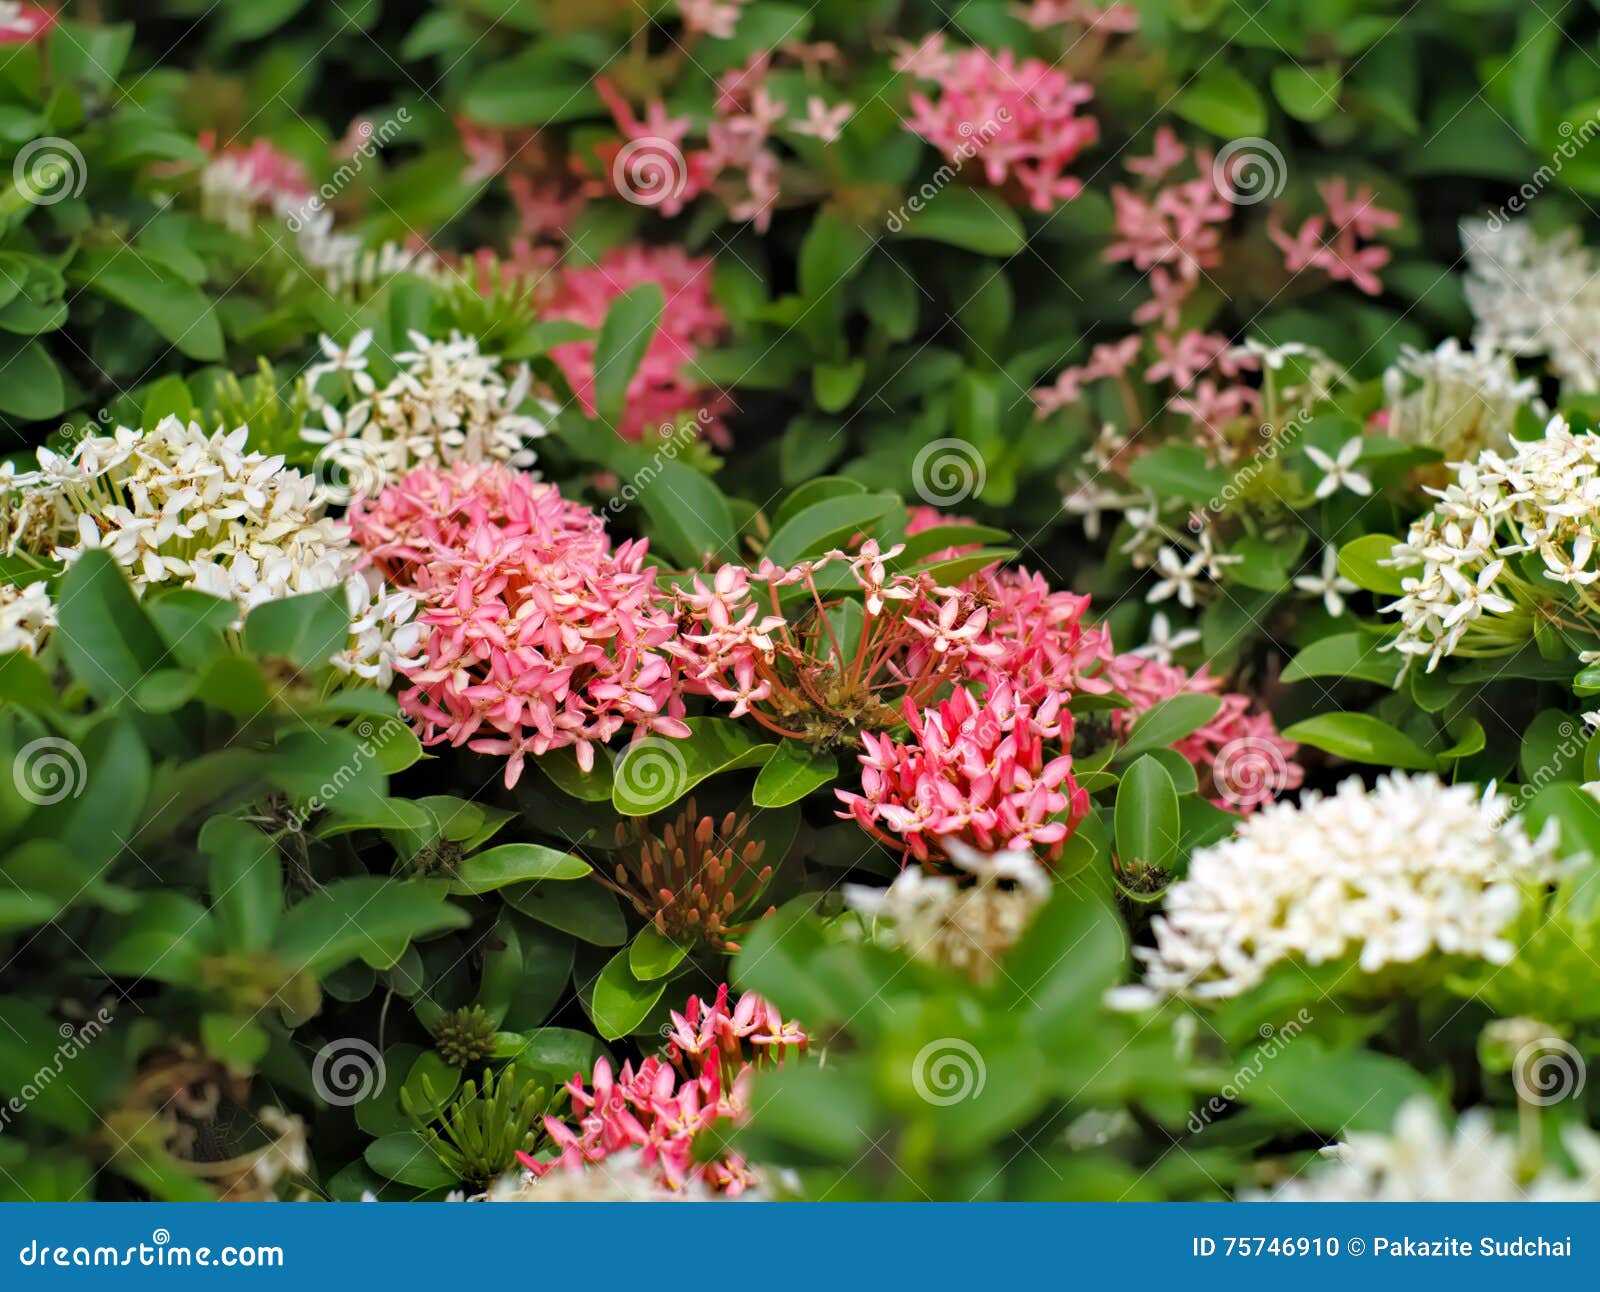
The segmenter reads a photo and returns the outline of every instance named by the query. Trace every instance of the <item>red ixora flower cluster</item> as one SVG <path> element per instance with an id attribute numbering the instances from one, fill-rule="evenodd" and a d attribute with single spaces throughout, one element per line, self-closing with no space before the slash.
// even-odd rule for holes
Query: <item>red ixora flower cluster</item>
<path id="1" fill-rule="evenodd" d="M 731 1010 L 725 983 L 709 1004 L 691 996 L 683 1013 L 672 1012 L 666 1060 L 650 1055 L 636 1067 L 626 1062 L 617 1074 L 606 1059 L 597 1060 L 589 1087 L 578 1073 L 567 1084 L 578 1126 L 547 1116 L 545 1126 L 560 1153 L 556 1159 L 541 1162 L 523 1153 L 517 1156 L 537 1178 L 559 1167 L 575 1171 L 619 1152 L 638 1150 L 642 1164 L 655 1172 L 661 1185 L 674 1191 L 695 1180 L 729 1196 L 737 1196 L 756 1182 L 744 1159 L 736 1153 L 701 1165 L 693 1161 L 693 1142 L 699 1131 L 716 1122 L 741 1119 L 747 1109 L 753 1071 L 766 1062 L 781 1063 L 790 1049 L 804 1053 L 809 1039 L 797 1023 L 784 1020 L 774 1006 L 755 993 L 745 993 Z"/>
<path id="2" fill-rule="evenodd" d="M 862 792 L 834 791 L 847 810 L 838 815 L 854 820 L 889 847 L 906 849 L 922 863 L 943 854 L 941 839 L 956 839 L 982 851 L 1035 850 L 1052 860 L 1059 856 L 1066 839 L 1089 809 L 1088 794 L 1073 781 L 1071 756 L 1064 754 L 1046 761 L 1045 739 L 1070 747 L 1074 720 L 1064 707 L 1069 697 L 1059 691 L 1036 708 L 1016 701 L 1010 687 L 1001 683 L 981 702 L 964 686 L 936 708 L 920 712 L 908 702 L 905 715 L 912 739 L 903 743 L 888 736 L 863 733 Z"/>
<path id="3" fill-rule="evenodd" d="M 693 383 L 682 371 L 702 347 L 715 343 L 726 321 L 711 293 L 709 258 L 689 256 L 677 247 L 630 244 L 612 250 L 596 265 L 565 268 L 556 276 L 544 317 L 569 320 L 598 330 L 615 300 L 639 284 L 654 283 L 661 287 L 665 302 L 660 323 L 628 387 L 624 420 L 619 430 L 626 438 L 639 440 L 648 426 L 673 428 L 687 412 L 716 430 L 713 419 L 726 401 L 721 394 Z M 594 414 L 594 340 L 580 340 L 557 346 L 550 352 L 587 413 Z"/>
<path id="4" fill-rule="evenodd" d="M 1283 253 L 1286 267 L 1293 274 L 1312 268 L 1321 271 L 1334 281 L 1348 281 L 1369 295 L 1378 295 L 1382 286 L 1377 274 L 1392 258 L 1388 248 L 1370 241 L 1381 231 L 1397 229 L 1402 222 L 1398 213 L 1379 207 L 1372 186 L 1362 185 L 1352 193 L 1345 178 L 1337 177 L 1317 183 L 1326 213 L 1307 218 L 1293 236 L 1287 232 L 1275 214 L 1269 222 L 1268 233 Z"/>
<path id="5" fill-rule="evenodd" d="M 937 96 L 913 91 L 907 128 L 922 136 L 954 163 L 976 157 L 990 186 L 1014 193 L 1035 210 L 1045 211 L 1080 194 L 1083 182 L 1066 172 L 1080 152 L 1098 139 L 1098 122 L 1077 112 L 1092 98 L 1092 88 L 1036 57 L 1019 60 L 1009 49 L 996 53 L 977 46 L 953 53 L 944 49 L 942 37 L 936 34 L 900 54 L 896 69 L 938 84 Z"/>
<path id="6" fill-rule="evenodd" d="M 0 5 L 0 45 L 24 44 L 33 41 L 53 26 L 57 19 L 54 11 L 33 5 L 22 3 Z"/>
<path id="7" fill-rule="evenodd" d="M 674 618 L 657 591 L 655 570 L 644 564 L 646 544 L 632 541 L 613 550 L 600 516 L 529 476 L 497 465 L 459 463 L 447 469 L 422 467 L 370 500 L 358 500 L 349 513 L 353 536 L 391 585 L 415 594 L 423 608 L 418 620 L 426 630 L 424 663 L 402 672 L 413 685 L 400 696 L 403 710 L 420 723 L 422 740 L 507 756 L 506 785 L 515 785 L 526 757 L 572 745 L 582 768 L 592 768 L 595 747 L 631 725 L 636 739 L 649 731 L 672 737 L 688 735 L 673 657 L 663 648 L 675 634 Z"/>

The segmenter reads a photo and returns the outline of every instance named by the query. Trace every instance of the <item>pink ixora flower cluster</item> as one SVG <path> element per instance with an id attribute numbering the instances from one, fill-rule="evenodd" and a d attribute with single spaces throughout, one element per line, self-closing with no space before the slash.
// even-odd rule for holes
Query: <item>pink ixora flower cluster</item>
<path id="1" fill-rule="evenodd" d="M 750 1088 L 756 1068 L 768 1063 L 781 1064 L 791 1049 L 803 1054 L 809 1039 L 796 1023 L 784 1020 L 773 1005 L 754 993 L 745 993 L 730 1010 L 728 988 L 724 983 L 711 1003 L 690 996 L 683 1013 L 672 1012 L 666 1059 L 648 1056 L 636 1067 L 626 1062 L 617 1074 L 605 1058 L 598 1060 L 588 1087 L 578 1074 L 567 1084 L 577 1127 L 551 1116 L 545 1119 L 546 1129 L 560 1153 L 554 1160 L 540 1161 L 521 1153 L 518 1158 L 538 1178 L 558 1168 L 578 1170 L 618 1153 L 638 1151 L 640 1164 L 653 1172 L 661 1186 L 676 1191 L 697 1182 L 728 1196 L 738 1196 L 757 1182 L 741 1156 L 736 1153 L 701 1165 L 694 1162 L 693 1145 L 698 1132 L 717 1122 L 741 1119 L 748 1108 Z"/>
<path id="2" fill-rule="evenodd" d="M 701 194 L 715 190 L 733 220 L 750 222 L 759 233 L 767 230 L 782 193 L 783 161 L 777 146 L 781 134 L 833 143 L 855 110 L 851 102 L 807 93 L 804 105 L 774 98 L 767 84 L 775 63 L 799 64 L 810 73 L 839 56 L 833 44 L 791 42 L 773 50 L 757 50 L 746 63 L 719 76 L 711 116 L 704 128 L 704 146 L 689 146 L 693 120 L 687 115 L 673 116 L 659 97 L 647 102 L 642 117 L 605 77 L 596 79 L 596 87 L 624 139 L 595 149 L 606 174 L 589 185 L 592 192 L 618 191 L 630 201 L 653 208 L 670 219 Z M 731 4 L 701 3 L 682 10 L 687 24 L 700 24 L 703 31 L 732 26 L 739 13 Z"/>
<path id="3" fill-rule="evenodd" d="M 1334 281 L 1348 281 L 1370 296 L 1379 294 L 1382 285 L 1377 273 L 1392 259 L 1388 247 L 1371 242 L 1380 232 L 1397 229 L 1402 222 L 1398 213 L 1377 206 L 1375 190 L 1364 184 L 1352 192 L 1345 178 L 1337 177 L 1317 183 L 1326 213 L 1308 217 L 1291 236 L 1275 214 L 1269 222 L 1268 234 L 1284 254 L 1285 266 L 1291 274 L 1311 269 L 1321 271 Z"/>
<path id="4" fill-rule="evenodd" d="M 645 543 L 632 541 L 613 550 L 599 516 L 525 474 L 498 465 L 458 463 L 447 469 L 423 467 L 350 510 L 351 534 L 390 583 L 418 597 L 425 636 L 422 663 L 400 670 L 413 685 L 401 695 L 402 709 L 419 723 L 422 740 L 507 756 L 505 784 L 515 785 L 527 756 L 571 746 L 584 769 L 592 767 L 595 747 L 630 725 L 636 735 L 687 736 L 675 663 L 665 648 L 676 630 L 672 616 L 657 590 L 655 570 L 644 565 Z"/>
<path id="5" fill-rule="evenodd" d="M 895 68 L 937 84 L 937 95 L 912 92 L 907 128 L 926 139 L 954 164 L 976 156 L 989 186 L 1010 192 L 1036 211 L 1047 211 L 1081 193 L 1082 181 L 1066 172 L 1082 150 L 1098 140 L 1098 122 L 1077 112 L 1092 98 L 1092 89 L 1038 58 L 1019 59 L 1008 49 L 997 54 L 977 46 L 953 53 L 944 49 L 942 36 L 936 34 L 901 52 Z"/>
<path id="6" fill-rule="evenodd" d="M 695 384 L 683 371 L 702 347 L 715 343 L 724 328 L 725 317 L 710 293 L 710 259 L 692 257 L 673 246 L 652 247 L 630 244 L 612 250 L 597 265 L 571 267 L 559 273 L 543 316 L 569 320 L 599 330 L 613 301 L 634 287 L 648 282 L 661 286 L 665 303 L 659 326 L 629 386 L 621 434 L 630 439 L 641 439 L 647 427 L 674 427 L 686 413 L 717 431 L 715 417 L 726 401 L 720 393 Z M 561 344 L 550 351 L 586 412 L 594 413 L 594 339 Z"/>
<path id="7" fill-rule="evenodd" d="M 1210 721 L 1172 746 L 1198 771 L 1202 791 L 1216 806 L 1245 816 L 1280 794 L 1301 786 L 1305 770 L 1294 760 L 1299 746 L 1280 735 L 1270 715 L 1257 710 L 1249 696 L 1224 691 L 1221 679 L 1210 676 L 1204 668 L 1192 673 L 1180 667 L 1131 655 L 1116 658 L 1107 673 L 1117 692 L 1131 701 L 1131 707 L 1114 712 L 1113 721 L 1117 734 L 1125 736 L 1139 716 L 1156 704 L 1181 694 L 1220 695 L 1221 707 Z"/>
<path id="8" fill-rule="evenodd" d="M 1010 687 L 1002 682 L 981 701 L 962 686 L 936 708 L 920 711 L 907 702 L 905 716 L 911 735 L 905 743 L 886 735 L 862 734 L 862 792 L 834 791 L 846 809 L 838 815 L 853 819 L 877 839 L 924 862 L 944 857 L 943 839 L 955 840 L 983 851 L 1036 850 L 1051 860 L 1060 855 L 1064 842 L 1088 810 L 1088 794 L 1073 781 L 1071 756 L 1065 754 L 1046 760 L 1045 739 L 1070 748 L 1074 720 L 1065 707 L 1069 696 L 1057 692 L 1036 708 L 1016 700 Z"/>
<path id="9" fill-rule="evenodd" d="M 56 20 L 56 12 L 34 5 L 14 2 L 0 4 L 0 45 L 24 44 L 33 41 L 53 26 Z"/>
<path id="10" fill-rule="evenodd" d="M 1168 126 L 1156 133 L 1151 156 L 1131 158 L 1125 165 L 1141 181 L 1136 187 L 1116 186 L 1112 192 L 1117 239 L 1105 251 L 1107 261 L 1128 263 L 1148 275 L 1151 296 L 1132 315 L 1147 331 L 1095 346 L 1085 364 L 1063 370 L 1052 384 L 1033 393 L 1040 418 L 1081 400 L 1084 386 L 1101 380 L 1117 383 L 1131 427 L 1145 424 L 1138 393 L 1143 386 L 1165 382 L 1168 410 L 1191 419 L 1205 433 L 1216 436 L 1226 424 L 1255 410 L 1259 403 L 1258 391 L 1238 380 L 1258 365 L 1254 357 L 1234 347 L 1226 336 L 1183 327 L 1182 310 L 1204 275 L 1222 263 L 1222 233 L 1233 212 L 1232 204 L 1218 188 L 1214 156 L 1202 149 L 1189 150 Z"/>
<path id="11" fill-rule="evenodd" d="M 888 566 L 903 552 L 901 545 L 882 552 L 876 540 L 865 540 L 854 554 L 836 550 L 786 569 L 765 560 L 756 571 L 725 564 L 709 584 L 698 578 L 679 597 L 680 636 L 673 648 L 685 665 L 685 689 L 734 705 L 733 716 L 749 715 L 775 734 L 824 746 L 854 743 L 859 730 L 897 725 L 903 704 L 918 710 L 959 677 L 975 655 L 999 655 L 984 637 L 988 611 L 965 590 L 940 586 L 929 573 L 891 573 Z M 861 597 L 862 619 L 854 639 L 836 637 L 831 616 L 845 597 L 835 582 L 819 587 L 817 573 L 842 562 L 848 565 L 849 580 Z M 782 601 L 783 589 L 802 586 L 810 596 Z"/>

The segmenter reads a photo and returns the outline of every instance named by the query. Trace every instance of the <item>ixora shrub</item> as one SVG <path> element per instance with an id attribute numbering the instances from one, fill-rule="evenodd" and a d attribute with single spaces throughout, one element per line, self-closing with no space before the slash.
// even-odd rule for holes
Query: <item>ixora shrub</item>
<path id="1" fill-rule="evenodd" d="M 1596 19 L 1494 1 L 1259 4 L 975 0 L 963 6 L 668 0 L 648 6 L 101 4 L 91 22 L 28 3 L 0 9 L 0 477 L 0 1198 L 644 1201 L 1595 1198 L 1600 917 L 1600 354 L 1594 336 Z"/>

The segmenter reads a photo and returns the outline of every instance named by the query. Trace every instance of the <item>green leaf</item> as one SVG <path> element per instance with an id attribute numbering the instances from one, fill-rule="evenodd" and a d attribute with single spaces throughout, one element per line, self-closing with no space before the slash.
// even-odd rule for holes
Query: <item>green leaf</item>
<path id="1" fill-rule="evenodd" d="M 230 816 L 212 816 L 198 835 L 201 850 L 210 856 L 209 883 L 213 913 L 225 941 L 231 950 L 260 951 L 270 946 L 281 915 L 283 903 L 283 875 L 276 842 L 256 828 Z"/>
<path id="2" fill-rule="evenodd" d="M 639 503 L 650 517 L 653 544 L 688 568 L 700 568 L 709 556 L 717 562 L 734 556 L 738 533 L 728 499 L 711 479 L 686 464 L 673 461 L 661 461 L 639 472 L 634 486 Z"/>
<path id="3" fill-rule="evenodd" d="M 1364 633 L 1353 632 L 1334 635 L 1317 640 L 1296 655 L 1284 669 L 1281 680 L 1291 682 L 1314 677 L 1332 677 L 1351 678 L 1378 683 L 1391 688 L 1395 686 L 1404 661 L 1391 652 L 1380 652 L 1381 640 Z"/>
<path id="4" fill-rule="evenodd" d="M 533 843 L 508 843 L 468 857 L 461 862 L 451 886 L 451 893 L 476 895 L 493 891 L 518 883 L 539 880 L 568 880 L 584 878 L 592 872 L 589 864 L 571 854 Z"/>
<path id="5" fill-rule="evenodd" d="M 668 938 L 651 926 L 646 926 L 634 939 L 628 949 L 628 966 L 634 977 L 643 982 L 655 981 L 673 972 L 689 953 L 690 948 Z"/>
<path id="6" fill-rule="evenodd" d="M 682 739 L 650 737 L 629 746 L 617 760 L 612 798 L 613 806 L 625 816 L 644 816 L 670 806 L 708 777 L 721 772 L 763 765 L 773 754 L 775 745 L 759 742 L 742 724 L 730 719 L 704 717 L 687 720 L 691 735 Z"/>
<path id="7" fill-rule="evenodd" d="M 501 890 L 502 899 L 515 910 L 535 920 L 597 946 L 621 946 L 627 939 L 627 921 L 614 895 L 597 883 L 581 884 L 560 882 L 519 885 Z"/>
<path id="8" fill-rule="evenodd" d="M 244 623 L 243 640 L 246 649 L 258 657 L 286 659 L 299 668 L 310 669 L 324 665 L 345 648 L 350 636 L 350 614 L 344 590 L 340 587 L 260 604 L 251 610 Z"/>
<path id="9" fill-rule="evenodd" d="M 1263 136 L 1267 127 L 1267 113 L 1265 105 L 1253 84 L 1240 73 L 1223 64 L 1211 62 L 1192 80 L 1173 103 L 1173 110 L 1186 120 L 1221 137 L 1231 139 Z"/>
<path id="10" fill-rule="evenodd" d="M 1213 506 L 1227 485 L 1228 473 L 1223 469 L 1209 465 L 1203 450 L 1193 445 L 1169 444 L 1157 448 L 1135 460 L 1129 468 L 1129 477 L 1133 482 L 1162 496 L 1177 498 L 1203 506 Z"/>
<path id="11" fill-rule="evenodd" d="M 620 424 L 625 407 L 628 389 L 658 327 L 664 305 L 662 289 L 657 283 L 642 283 L 616 298 L 607 311 L 594 350 L 594 396 L 597 416 L 615 428 Z"/>
<path id="12" fill-rule="evenodd" d="M 603 104 L 594 88 L 592 71 L 540 52 L 536 44 L 521 56 L 491 66 L 467 80 L 461 109 L 471 120 L 492 126 L 538 126 L 593 117 L 603 112 Z"/>
<path id="13" fill-rule="evenodd" d="M 1283 730 L 1284 739 L 1309 745 L 1352 761 L 1426 771 L 1437 770 L 1438 762 L 1435 757 L 1398 729 L 1368 714 L 1348 712 L 1320 714 Z"/>
<path id="14" fill-rule="evenodd" d="M 1364 589 L 1390 596 L 1403 595 L 1402 571 L 1378 563 L 1390 559 L 1399 540 L 1384 534 L 1368 534 L 1356 539 L 1339 549 L 1338 572 Z"/>
<path id="15" fill-rule="evenodd" d="M 919 212 L 896 213 L 890 220 L 888 232 L 897 237 L 935 241 L 987 256 L 1000 257 L 1014 255 L 1022 249 L 1026 238 L 1020 220 L 1009 206 L 988 194 L 966 188 L 954 187 L 942 191 Z"/>
<path id="16" fill-rule="evenodd" d="M 71 266 L 70 275 L 79 286 L 104 296 L 144 318 L 167 340 L 190 358 L 208 363 L 224 358 L 223 334 L 212 303 L 203 293 L 151 259 L 128 246 L 91 246 L 82 251 Z"/>
<path id="17" fill-rule="evenodd" d="M 625 949 L 616 953 L 606 965 L 595 982 L 590 1003 L 590 1013 L 599 1034 L 607 1040 L 616 1040 L 633 1032 L 643 1023 L 666 989 L 667 981 L 664 977 L 643 983 L 634 976 L 629 964 L 631 949 Z"/>
<path id="18" fill-rule="evenodd" d="M 1209 722 L 1220 711 L 1221 699 L 1217 695 L 1181 694 L 1158 703 L 1137 718 L 1119 755 L 1125 758 L 1144 751 L 1169 747 Z"/>
<path id="19" fill-rule="evenodd" d="M 117 918 L 106 942 L 95 949 L 93 960 L 101 971 L 116 976 L 139 977 L 180 984 L 193 982 L 200 957 L 219 951 L 216 927 L 208 911 L 193 900 L 175 892 L 159 892 L 146 897 L 133 915 Z"/>
<path id="20" fill-rule="evenodd" d="M 59 636 L 69 668 L 95 699 L 112 708 L 125 702 L 144 675 L 160 666 L 166 654 L 163 642 L 135 598 L 125 576 L 107 552 L 90 551 L 73 564 L 62 578 L 58 598 Z"/>
<path id="21" fill-rule="evenodd" d="M 335 880 L 292 908 L 285 915 L 273 950 L 290 965 L 323 973 L 359 957 L 368 960 L 387 960 L 391 943 L 466 925 L 470 920 L 467 912 L 447 902 L 448 883 L 441 880 L 393 880 L 376 875 Z"/>
<path id="22" fill-rule="evenodd" d="M 830 783 L 838 777 L 837 759 L 833 754 L 814 749 L 799 742 L 786 740 L 779 744 L 760 772 L 752 789 L 752 802 L 758 808 L 779 808 L 798 801 L 822 786 Z"/>
<path id="23" fill-rule="evenodd" d="M 1252 1107 L 1283 1110 L 1293 1134 L 1309 1130 L 1341 1135 L 1364 1131 L 1388 1134 L 1401 1105 L 1418 1096 L 1433 1102 L 1437 1099 L 1424 1076 L 1400 1059 L 1366 1050 L 1329 1050 L 1317 1037 L 1297 1035 L 1279 1044 L 1270 1056 L 1257 1061 L 1258 1073 L 1243 1093 Z"/>
<path id="24" fill-rule="evenodd" d="M 1170 775 L 1158 760 L 1147 755 L 1138 759 L 1124 774 L 1117 791 L 1114 821 L 1117 853 L 1126 862 L 1141 861 L 1156 867 L 1168 868 L 1177 856 L 1181 833 L 1179 800 Z"/>
<path id="25" fill-rule="evenodd" d="M 779 527 L 768 543 L 764 555 L 778 565 L 789 566 L 803 559 L 814 558 L 839 545 L 857 533 L 874 533 L 879 522 L 902 509 L 903 505 L 897 496 L 886 493 L 838 495 L 816 502 L 795 514 Z"/>
<path id="26" fill-rule="evenodd" d="M 1286 112 L 1302 121 L 1312 123 L 1323 120 L 1338 107 L 1342 73 L 1336 65 L 1308 67 L 1293 63 L 1280 63 L 1272 70 L 1271 83 L 1275 97 Z"/>
<path id="27" fill-rule="evenodd" d="M 59 416 L 67 406 L 66 390 L 60 370 L 43 345 L 26 337 L 0 333 L 0 412 L 25 420 L 42 420 Z"/>
<path id="28" fill-rule="evenodd" d="M 459 1178 L 440 1163 L 424 1138 L 413 1129 L 383 1136 L 367 1145 L 363 1155 L 368 1166 L 386 1178 L 421 1189 L 436 1189 L 452 1187 L 460 1183 Z"/>

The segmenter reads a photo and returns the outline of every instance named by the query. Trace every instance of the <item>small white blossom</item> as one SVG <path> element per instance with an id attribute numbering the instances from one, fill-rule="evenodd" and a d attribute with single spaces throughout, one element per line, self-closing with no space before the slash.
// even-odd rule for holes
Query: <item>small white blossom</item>
<path id="1" fill-rule="evenodd" d="M 1511 357 L 1484 344 L 1465 350 L 1452 337 L 1431 351 L 1419 352 L 1406 345 L 1397 362 L 1384 373 L 1383 382 L 1388 410 L 1387 434 L 1403 442 L 1435 449 L 1452 462 L 1472 459 L 1485 449 L 1508 450 L 1518 412 L 1524 405 L 1541 417 L 1546 415 L 1536 378 L 1519 378 Z"/>
<path id="2" fill-rule="evenodd" d="M 1169 620 L 1164 612 L 1156 612 L 1152 618 L 1145 643 L 1133 650 L 1131 654 L 1167 665 L 1171 664 L 1175 652 L 1186 646 L 1200 641 L 1200 632 L 1192 626 L 1173 633 Z"/>
<path id="3" fill-rule="evenodd" d="M 1363 452 L 1363 440 L 1358 436 L 1350 439 L 1342 445 L 1336 456 L 1332 457 L 1313 446 L 1306 446 L 1304 450 L 1307 457 L 1323 474 L 1314 491 L 1314 498 L 1321 500 L 1343 489 L 1361 496 L 1369 495 L 1373 490 L 1369 478 L 1353 469 Z"/>
<path id="4" fill-rule="evenodd" d="M 1345 608 L 1344 594 L 1353 593 L 1359 590 L 1357 585 L 1338 572 L 1338 555 L 1335 548 L 1330 545 L 1325 548 L 1319 575 L 1299 575 L 1293 579 L 1293 586 L 1313 597 L 1321 597 L 1329 615 L 1336 618 L 1342 615 Z"/>

